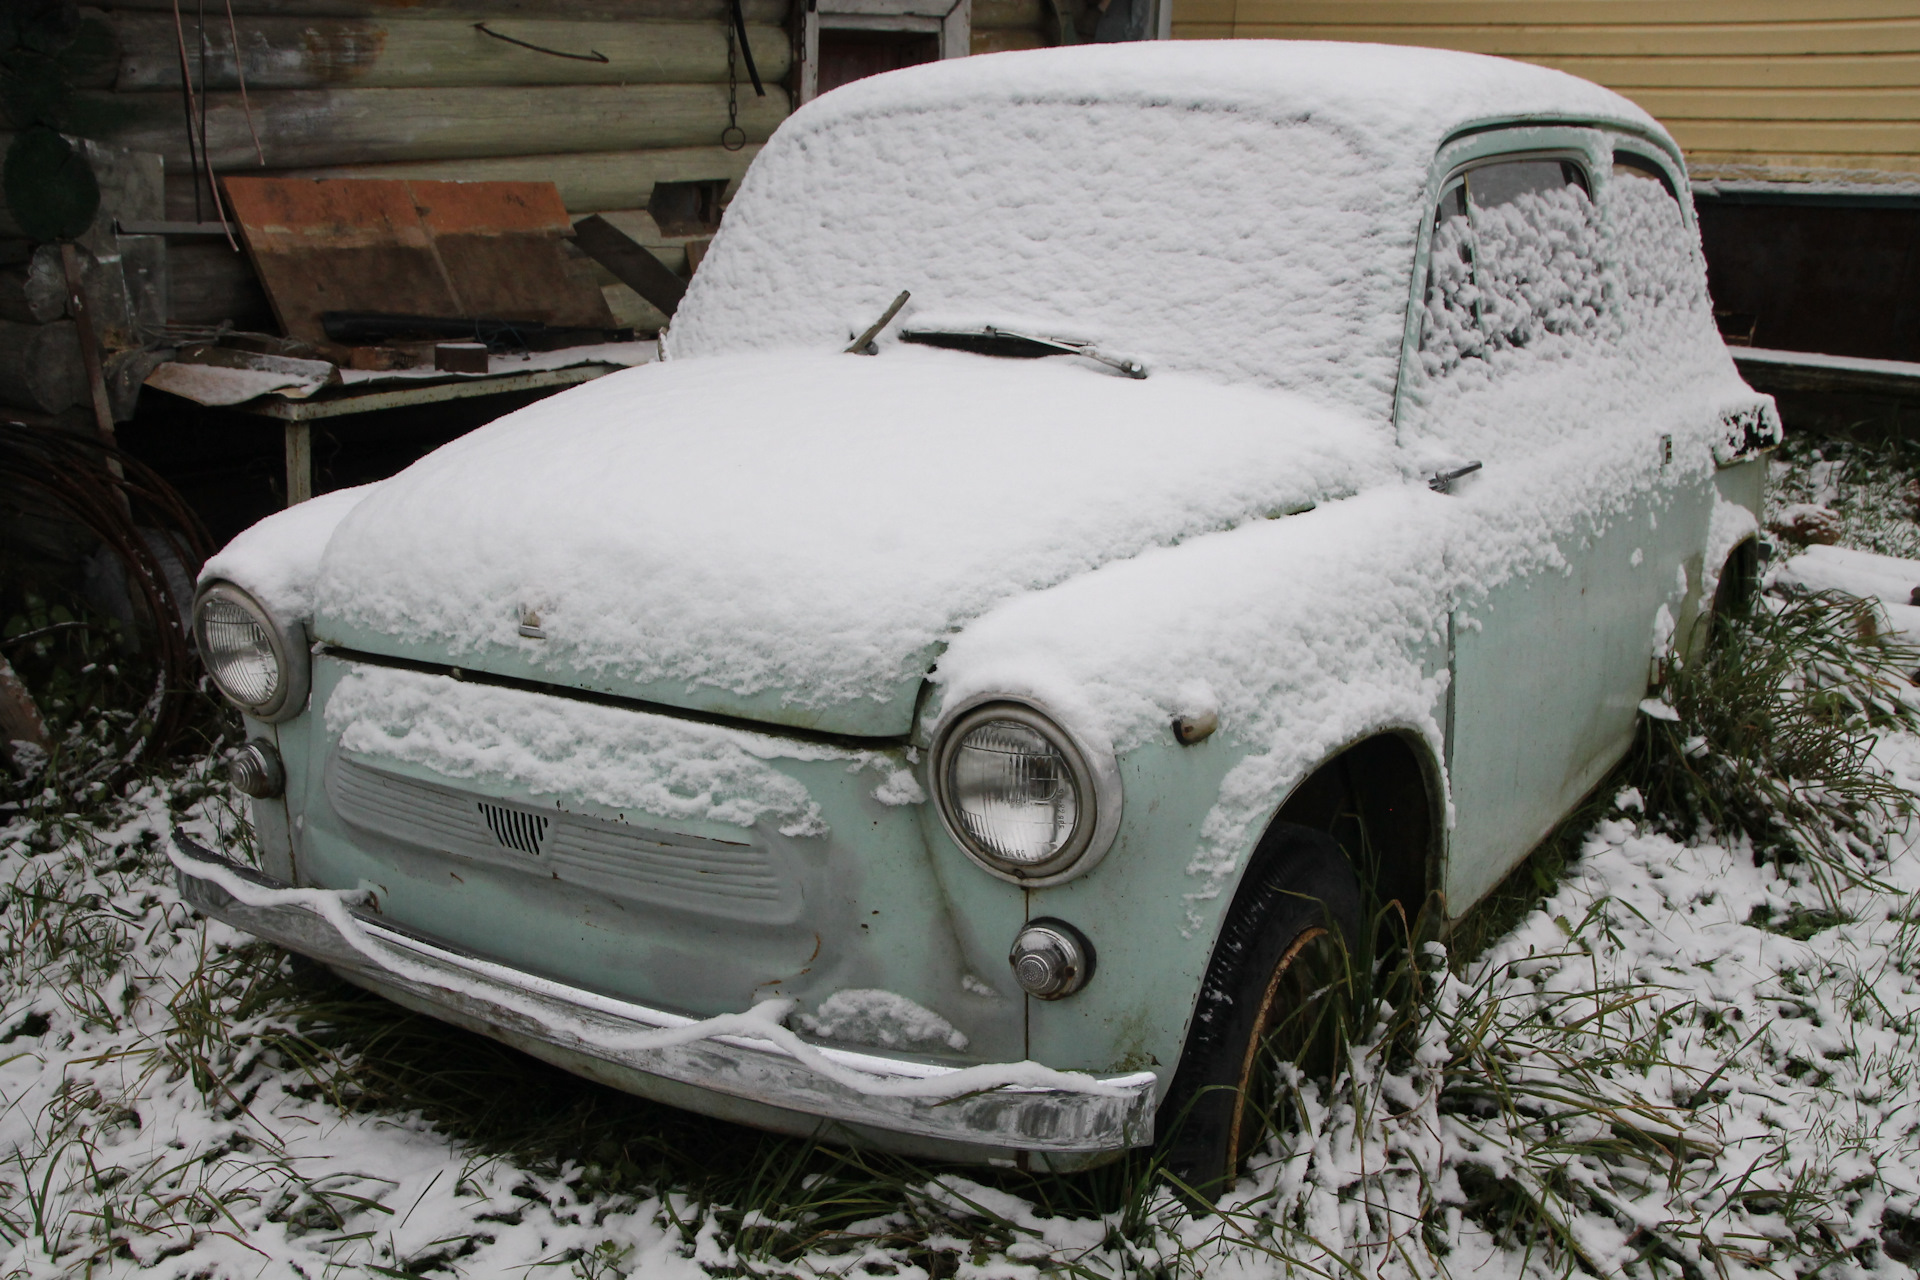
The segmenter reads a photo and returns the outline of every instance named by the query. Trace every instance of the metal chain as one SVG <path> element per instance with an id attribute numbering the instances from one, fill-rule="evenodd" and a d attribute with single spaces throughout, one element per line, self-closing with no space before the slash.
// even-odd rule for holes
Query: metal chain
<path id="1" fill-rule="evenodd" d="M 738 42 L 734 28 L 728 27 L 728 54 L 729 124 L 721 133 L 721 144 L 726 150 L 737 152 L 743 148 L 747 140 L 744 130 L 738 125 L 737 68 Z"/>

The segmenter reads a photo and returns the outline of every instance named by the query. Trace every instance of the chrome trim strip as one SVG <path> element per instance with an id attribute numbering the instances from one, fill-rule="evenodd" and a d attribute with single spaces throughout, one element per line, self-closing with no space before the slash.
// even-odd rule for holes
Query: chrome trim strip
<path id="1" fill-rule="evenodd" d="M 1140 1072 L 1100 1079 L 1107 1091 L 1098 1094 L 1027 1085 L 1002 1087 L 949 1099 L 880 1096 L 864 1093 L 810 1070 L 769 1042 L 749 1036 L 725 1035 L 664 1048 L 614 1049 L 549 1028 L 514 1007 L 530 1000 L 617 1034 L 685 1027 L 696 1019 L 645 1007 L 514 969 L 406 932 L 360 909 L 352 914 L 369 933 L 423 965 L 448 973 L 449 988 L 419 982 L 373 964 L 315 911 L 299 906 L 248 907 L 213 882 L 181 872 L 177 876 L 182 897 L 199 912 L 270 942 L 401 991 L 451 1013 L 645 1074 L 813 1117 L 1014 1153 L 1096 1154 L 1153 1142 L 1156 1075 Z M 821 1046 L 833 1063 L 885 1079 L 931 1079 L 961 1068 Z M 176 830 L 173 837 L 178 856 L 271 890 L 292 887 L 222 856 Z M 496 988 L 503 999 L 488 999 L 486 987 Z"/>

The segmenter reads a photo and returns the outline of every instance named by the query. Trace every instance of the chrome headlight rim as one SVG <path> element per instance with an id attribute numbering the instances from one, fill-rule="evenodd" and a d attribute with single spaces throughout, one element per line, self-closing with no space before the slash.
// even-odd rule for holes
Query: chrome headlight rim
<path id="1" fill-rule="evenodd" d="M 192 613 L 193 637 L 204 667 L 223 697 L 249 717 L 267 723 L 278 723 L 298 714 L 306 705 L 310 679 L 310 662 L 302 626 L 284 624 L 241 587 L 224 579 L 206 583 L 196 594 Z M 206 605 L 215 598 L 234 605 L 251 615 L 267 637 L 280 678 L 272 697 L 261 703 L 248 703 L 234 695 L 219 678 L 207 658 L 208 648 L 205 632 Z"/>
<path id="2" fill-rule="evenodd" d="M 929 775 L 936 810 L 948 835 L 973 863 L 999 880 L 1029 888 L 1041 888 L 1071 880 L 1091 870 L 1111 848 L 1119 827 L 1122 800 L 1118 765 L 1111 752 L 1093 747 L 1035 701 L 1008 694 L 986 694 L 967 699 L 947 710 L 931 736 Z M 1031 866 L 1009 863 L 977 845 L 955 814 L 949 783 L 955 750 L 971 730 L 995 719 L 1013 721 L 1040 733 L 1066 760 L 1081 811 L 1073 833 L 1057 852 Z"/>

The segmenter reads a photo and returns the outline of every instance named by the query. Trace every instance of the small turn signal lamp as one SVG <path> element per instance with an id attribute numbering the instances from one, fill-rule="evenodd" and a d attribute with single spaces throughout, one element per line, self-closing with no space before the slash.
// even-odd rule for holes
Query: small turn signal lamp
<path id="1" fill-rule="evenodd" d="M 280 796 L 284 790 L 286 778 L 284 766 L 275 748 L 264 738 L 253 738 L 229 756 L 227 767 L 229 780 L 235 788 L 244 794 L 257 799 L 270 799 Z"/>
<path id="2" fill-rule="evenodd" d="M 1092 975 L 1094 956 L 1091 944 L 1077 929 L 1059 920 L 1043 919 L 1031 922 L 1018 933 L 1008 958 L 1017 983 L 1027 993 L 1041 999 L 1053 1000 L 1072 995 L 1084 988 Z"/>

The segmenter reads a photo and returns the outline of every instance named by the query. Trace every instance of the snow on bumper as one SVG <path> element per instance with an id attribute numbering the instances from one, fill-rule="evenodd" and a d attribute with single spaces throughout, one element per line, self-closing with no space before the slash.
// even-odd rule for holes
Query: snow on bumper
<path id="1" fill-rule="evenodd" d="M 297 889 L 232 861 L 175 831 L 173 856 L 182 895 L 198 911 L 272 943 L 402 992 L 467 1021 L 546 1043 L 629 1070 L 829 1121 L 1014 1153 L 1098 1154 L 1152 1142 L 1156 1078 L 1150 1071 L 1100 1078 L 1017 1062 L 960 1068 L 806 1044 L 780 1024 L 787 1002 L 771 1002 L 746 1013 L 699 1021 L 568 986 L 427 941 L 347 905 L 353 895 Z"/>

